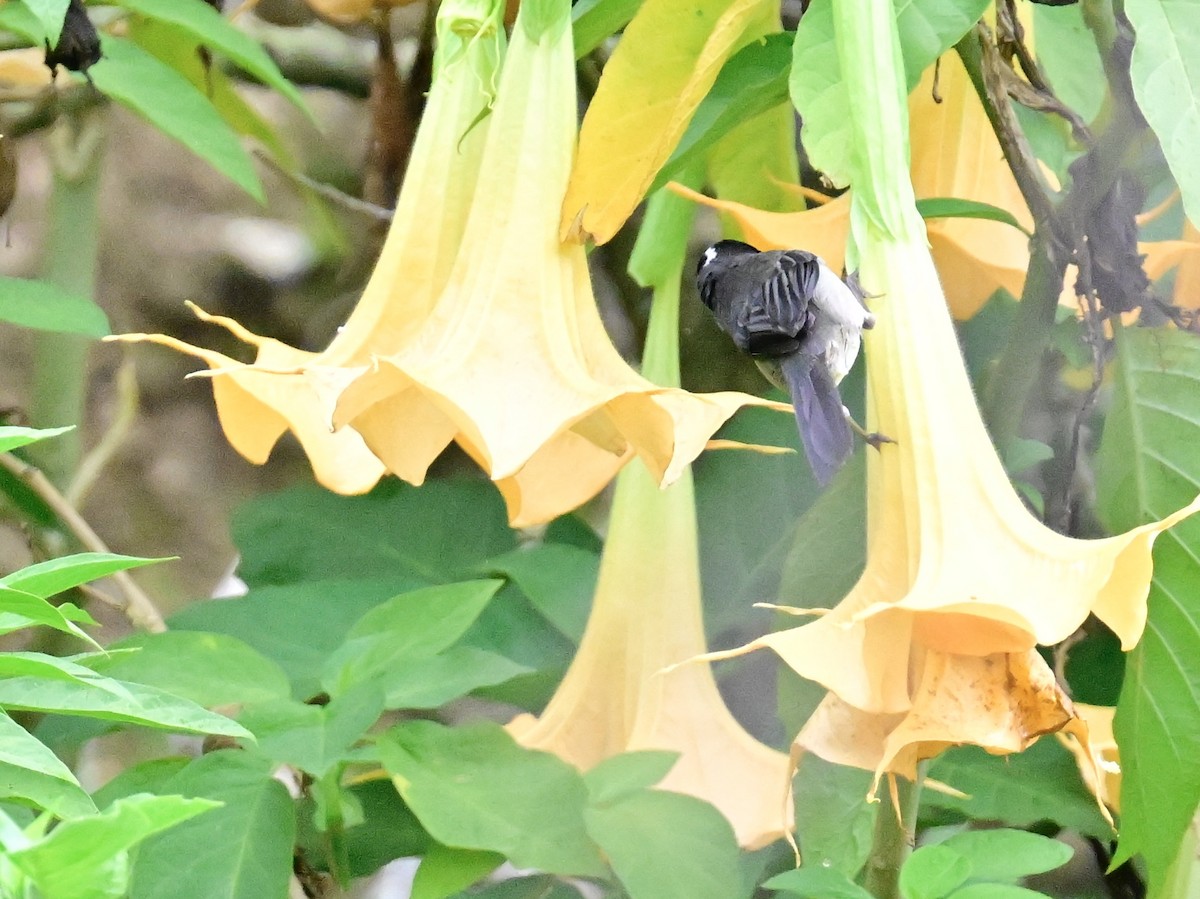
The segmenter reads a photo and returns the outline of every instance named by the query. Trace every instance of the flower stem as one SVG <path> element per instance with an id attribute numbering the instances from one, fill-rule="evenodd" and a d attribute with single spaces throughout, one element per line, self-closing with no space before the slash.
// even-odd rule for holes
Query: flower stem
<path id="1" fill-rule="evenodd" d="M 893 808 L 885 805 L 878 810 L 872 847 L 866 866 L 863 881 L 864 888 L 876 899 L 900 899 L 899 878 L 901 867 L 912 851 L 914 845 L 917 814 L 926 763 L 920 763 L 915 782 L 896 776 Z"/>
<path id="2" fill-rule="evenodd" d="M 103 138 L 101 118 L 84 114 L 77 118 L 62 118 L 52 136 L 53 181 L 43 274 L 45 279 L 72 294 L 85 298 L 94 297 L 98 222 L 98 200 Z M 42 332 L 35 336 L 29 416 L 34 427 L 52 427 L 82 423 L 86 391 L 86 369 L 90 340 L 76 335 Z M 52 483 L 65 489 L 79 461 L 81 443 L 78 429 L 30 448 L 30 455 Z"/>

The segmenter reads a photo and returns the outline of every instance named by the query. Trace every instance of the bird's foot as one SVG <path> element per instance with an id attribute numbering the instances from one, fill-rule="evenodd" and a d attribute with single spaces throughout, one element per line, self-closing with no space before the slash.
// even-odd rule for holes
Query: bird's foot
<path id="1" fill-rule="evenodd" d="M 869 432 L 855 421 L 853 417 L 849 414 L 848 410 L 845 410 L 847 420 L 852 430 L 866 443 L 878 451 L 885 444 L 897 444 L 896 440 L 886 435 L 879 432 Z"/>

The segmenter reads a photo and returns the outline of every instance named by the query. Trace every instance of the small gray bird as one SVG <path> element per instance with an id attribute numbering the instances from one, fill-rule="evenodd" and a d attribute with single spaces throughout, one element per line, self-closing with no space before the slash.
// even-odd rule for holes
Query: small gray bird
<path id="1" fill-rule="evenodd" d="M 853 279 L 847 284 L 816 255 L 802 250 L 760 252 L 746 243 L 725 239 L 706 249 L 696 269 L 700 297 L 740 350 L 752 356 L 767 379 L 791 395 L 802 444 L 817 482 L 824 487 L 854 450 L 850 418 L 841 400 L 837 385 L 852 367 L 861 347 L 861 331 L 873 327 L 876 319 L 864 306 L 862 291 Z M 872 441 L 887 442 L 887 438 L 871 435 Z"/>

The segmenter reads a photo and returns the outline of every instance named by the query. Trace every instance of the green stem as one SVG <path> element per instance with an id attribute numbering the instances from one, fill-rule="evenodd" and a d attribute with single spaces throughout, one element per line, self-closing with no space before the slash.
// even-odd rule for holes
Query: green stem
<path id="1" fill-rule="evenodd" d="M 70 293 L 84 298 L 94 298 L 98 231 L 98 201 L 103 137 L 101 117 L 87 114 L 60 119 L 51 137 L 53 178 L 43 272 L 43 278 Z M 50 427 L 82 423 L 86 393 L 86 366 L 91 341 L 81 336 L 39 332 L 35 338 L 29 416 L 33 426 Z M 80 457 L 81 439 L 77 430 L 31 447 L 30 455 L 52 483 L 65 490 Z"/>
<path id="2" fill-rule="evenodd" d="M 915 827 L 926 763 L 920 763 L 915 782 L 896 776 L 897 800 L 894 806 L 887 798 L 877 812 L 872 846 L 863 877 L 864 888 L 876 899 L 900 899 L 899 880 L 901 867 L 911 853 L 915 843 Z"/>

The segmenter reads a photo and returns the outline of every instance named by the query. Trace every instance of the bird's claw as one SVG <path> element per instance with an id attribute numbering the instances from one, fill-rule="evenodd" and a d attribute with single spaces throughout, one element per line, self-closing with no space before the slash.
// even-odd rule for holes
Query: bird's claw
<path id="1" fill-rule="evenodd" d="M 885 444 L 895 444 L 898 442 L 884 434 L 877 432 L 864 433 L 861 436 L 866 443 L 878 451 Z"/>

